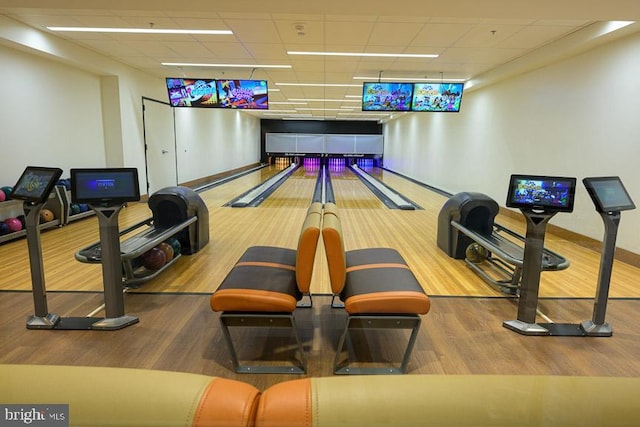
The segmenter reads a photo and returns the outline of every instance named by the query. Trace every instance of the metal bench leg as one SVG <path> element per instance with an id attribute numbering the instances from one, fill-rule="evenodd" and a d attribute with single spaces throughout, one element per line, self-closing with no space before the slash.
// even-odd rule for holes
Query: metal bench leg
<path id="1" fill-rule="evenodd" d="M 421 322 L 420 316 L 416 315 L 349 315 L 346 324 L 339 341 L 334 360 L 334 374 L 344 374 L 348 375 L 361 374 L 401 374 L 405 373 L 416 340 L 418 335 Z M 349 331 L 354 329 L 411 329 L 412 331 L 401 362 L 399 367 L 390 366 L 388 367 L 349 367 L 349 356 L 341 364 L 340 357 L 343 350 Z"/>
<path id="2" fill-rule="evenodd" d="M 220 317 L 220 321 L 227 345 L 229 349 L 234 369 L 238 373 L 271 373 L 304 374 L 306 371 L 306 359 L 304 351 L 293 314 L 263 313 L 229 313 L 223 312 Z M 297 351 L 300 356 L 298 362 L 290 365 L 274 365 L 258 364 L 244 365 L 240 364 L 230 332 L 229 327 L 279 327 L 292 329 L 296 342 Z"/>

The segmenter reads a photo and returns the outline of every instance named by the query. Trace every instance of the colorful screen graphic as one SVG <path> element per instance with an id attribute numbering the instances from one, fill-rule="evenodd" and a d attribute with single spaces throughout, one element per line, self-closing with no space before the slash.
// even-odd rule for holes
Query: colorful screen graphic
<path id="1" fill-rule="evenodd" d="M 409 83 L 368 82 L 363 83 L 362 108 L 363 111 L 409 111 L 411 106 L 413 84 Z"/>
<path id="2" fill-rule="evenodd" d="M 547 208 L 551 210 L 564 211 L 569 211 L 573 210 L 573 205 L 575 189 L 575 178 L 544 177 L 534 176 L 522 176 L 514 175 L 511 179 L 507 204 L 509 207 L 532 208 Z"/>
<path id="3" fill-rule="evenodd" d="M 464 83 L 414 83 L 411 111 L 440 112 L 459 112 L 460 109 Z"/>
<path id="4" fill-rule="evenodd" d="M 166 78 L 166 81 L 170 104 L 174 107 L 218 107 L 216 87 L 216 81 L 212 79 L 173 78 Z"/>
<path id="5" fill-rule="evenodd" d="M 268 109 L 268 92 L 267 81 L 263 80 L 217 80 L 217 90 L 219 102 L 219 106 L 224 108 L 245 109 Z"/>
<path id="6" fill-rule="evenodd" d="M 49 195 L 56 181 L 60 176 L 63 170 L 55 168 L 27 167 L 13 188 L 12 198 L 37 203 L 43 203 Z"/>

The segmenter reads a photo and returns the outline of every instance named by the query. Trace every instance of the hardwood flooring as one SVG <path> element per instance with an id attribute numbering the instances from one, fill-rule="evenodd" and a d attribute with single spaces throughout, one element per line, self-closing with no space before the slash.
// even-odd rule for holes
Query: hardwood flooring
<path id="1" fill-rule="evenodd" d="M 181 257 L 172 268 L 126 295 L 126 312 L 140 317 L 140 323 L 116 332 L 26 330 L 26 316 L 34 314 L 26 239 L 0 244 L 0 363 L 63 364 L 137 367 L 186 371 L 242 379 L 262 388 L 293 376 L 281 375 L 234 375 L 216 315 L 209 307 L 209 297 L 245 249 L 254 245 L 294 247 L 315 186 L 316 171 L 299 169 L 257 208 L 230 208 L 223 205 L 278 171 L 269 167 L 199 193 L 209 209 L 210 243 L 195 255 Z M 387 245 L 400 251 L 432 299 L 432 311 L 423 318 L 422 330 L 409 365 L 410 374 L 422 373 L 471 374 L 511 373 L 518 374 L 640 376 L 640 334 L 638 327 L 640 269 L 618 261 L 614 264 L 607 318 L 615 330 L 612 338 L 524 337 L 502 327 L 502 321 L 516 318 L 517 301 L 489 286 L 461 261 L 450 258 L 436 246 L 437 217 L 445 197 L 392 173 L 380 170 L 375 173 L 386 183 L 424 208 L 410 212 L 388 209 L 349 171 L 332 171 L 332 181 L 343 224 L 346 250 Z M 41 234 L 49 310 L 62 316 L 86 316 L 102 303 L 101 265 L 81 263 L 73 259 L 76 251 L 98 240 L 97 218 L 91 217 Z M 568 258 L 572 265 L 565 271 L 542 273 L 539 310 L 556 322 L 579 322 L 590 318 L 595 294 L 600 253 L 548 232 L 544 245 Z M 329 283 L 324 252 L 321 244 L 315 262 L 312 290 L 316 303 L 314 308 L 296 312 L 309 360 L 309 376 L 331 376 L 331 363 L 345 314 L 328 306 Z M 384 360 L 394 360 L 404 335 L 397 330 L 352 337 L 352 347 L 366 361 L 380 354 Z M 246 358 L 284 355 L 291 345 L 273 339 L 273 331 L 248 332 L 239 342 L 251 343 L 240 348 Z M 134 203 L 123 209 L 120 215 L 121 230 L 152 215 L 145 203 Z M 524 223 L 513 216 L 500 215 L 496 221 L 524 235 Z"/>
<path id="2" fill-rule="evenodd" d="M 69 331 L 25 330 L 25 321 L 31 310 L 31 295 L 27 292 L 0 292 L 0 363 L 107 366 L 183 371 L 243 380 L 263 389 L 273 384 L 306 375 L 256 374 L 235 374 L 219 323 L 219 314 L 210 311 L 208 294 L 130 294 L 126 296 L 127 313 L 139 316 L 141 322 L 118 331 Z M 607 319 L 614 328 L 614 337 L 602 338 L 553 337 L 530 337 L 517 334 L 502 327 L 502 321 L 514 317 L 515 301 L 506 298 L 468 297 L 433 297 L 431 312 L 423 317 L 422 326 L 408 368 L 408 374 L 510 374 L 604 376 L 640 376 L 640 336 L 636 314 L 640 308 L 640 301 L 633 299 L 610 300 L 610 312 Z M 308 362 L 308 377 L 332 376 L 333 357 L 346 316 L 343 310 L 330 308 L 330 297 L 314 297 L 314 308 L 296 310 L 296 317 Z M 239 356 L 245 364 L 257 358 L 287 363 L 296 344 L 290 335 L 278 329 L 252 329 L 233 333 Z M 380 366 L 384 363 L 399 364 L 408 333 L 396 330 L 380 331 L 351 335 L 349 350 L 362 366 Z M 53 292 L 49 294 L 50 307 L 63 317 L 87 313 L 100 303 L 100 293 Z M 589 300 L 546 299 L 540 304 L 560 321 L 577 322 L 590 317 L 591 304 Z"/>

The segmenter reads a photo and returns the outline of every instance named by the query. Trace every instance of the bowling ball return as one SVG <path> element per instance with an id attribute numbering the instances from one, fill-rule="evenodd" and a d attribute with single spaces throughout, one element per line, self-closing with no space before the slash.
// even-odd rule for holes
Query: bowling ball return
<path id="1" fill-rule="evenodd" d="M 448 199 L 442 207 L 438 217 L 437 243 L 439 248 L 455 259 L 464 259 L 468 266 L 488 284 L 506 294 L 517 295 L 520 289 L 524 262 L 525 237 L 493 221 L 499 212 L 499 205 L 495 200 L 485 194 L 472 192 L 461 192 Z M 542 249 L 541 271 L 560 271 L 569 267 L 569 261 L 564 257 L 546 248 Z M 468 258 L 466 249 L 474 243 L 484 248 L 488 254 L 482 263 Z"/>
<path id="2" fill-rule="evenodd" d="M 209 240 L 208 210 L 205 203 L 195 191 L 185 187 L 177 186 L 163 188 L 149 197 L 148 205 L 152 212 L 152 216 L 130 227 L 119 231 L 120 245 L 120 257 L 122 268 L 122 281 L 124 286 L 131 288 L 136 288 L 146 281 L 153 279 L 175 263 L 184 254 L 189 255 L 194 254 L 207 244 Z M 161 266 L 155 265 L 151 268 L 143 262 L 144 256 L 172 238 L 180 243 L 181 251 L 175 254 Z M 102 263 L 102 251 L 101 242 L 99 241 L 77 251 L 75 255 L 76 260 L 85 263 Z"/>

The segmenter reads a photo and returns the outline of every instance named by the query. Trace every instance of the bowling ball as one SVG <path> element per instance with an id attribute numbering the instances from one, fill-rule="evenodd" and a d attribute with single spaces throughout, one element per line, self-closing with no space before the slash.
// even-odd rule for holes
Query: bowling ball
<path id="1" fill-rule="evenodd" d="M 73 202 L 70 206 L 70 213 L 71 215 L 75 215 L 80 213 L 80 207 L 78 204 L 74 203 Z"/>
<path id="2" fill-rule="evenodd" d="M 172 246 L 174 255 L 174 257 L 179 254 L 181 254 L 181 244 L 178 239 L 174 238 L 170 238 L 165 242 Z"/>
<path id="3" fill-rule="evenodd" d="M 6 200 L 6 196 L 4 192 L 0 188 L 0 202 L 4 201 Z"/>
<path id="4" fill-rule="evenodd" d="M 473 263 L 480 263 L 487 259 L 488 255 L 488 251 L 483 247 L 477 243 L 472 243 L 467 247 L 465 252 L 466 258 Z"/>
<path id="5" fill-rule="evenodd" d="M 84 203 L 82 204 L 78 204 L 79 209 L 82 214 L 82 212 L 86 212 L 90 209 L 88 204 L 84 204 Z"/>
<path id="6" fill-rule="evenodd" d="M 163 242 L 156 247 L 165 253 L 166 261 L 167 262 L 171 261 L 172 260 L 174 256 L 174 252 L 173 247 L 169 244 L 165 242 Z"/>
<path id="7" fill-rule="evenodd" d="M 10 233 L 9 226 L 4 222 L 0 222 L 0 236 L 5 235 Z"/>
<path id="8" fill-rule="evenodd" d="M 5 195 L 5 200 L 6 200 L 10 199 L 13 191 L 13 187 L 9 186 L 5 186 L 1 188 L 0 189 Z"/>
<path id="9" fill-rule="evenodd" d="M 161 268 L 165 264 L 166 260 L 166 256 L 161 250 L 156 247 L 154 247 L 142 255 L 144 267 L 150 270 L 157 270 Z"/>
<path id="10" fill-rule="evenodd" d="M 47 209 L 42 209 L 40 213 L 40 222 L 43 223 L 49 222 L 54 220 L 55 218 L 54 214 L 51 210 Z"/>
<path id="11" fill-rule="evenodd" d="M 16 232 L 22 230 L 23 226 L 21 221 L 19 219 L 15 218 L 11 217 L 13 218 L 8 218 L 4 220 L 4 222 L 8 227 L 9 232 Z"/>
<path id="12" fill-rule="evenodd" d="M 66 190 L 70 190 L 70 180 L 68 179 L 59 179 L 56 183 L 57 186 L 61 186 L 65 188 Z"/>
<path id="13" fill-rule="evenodd" d="M 20 222 L 22 226 L 22 229 L 26 228 L 26 219 L 25 215 L 20 215 L 16 217 Z"/>

